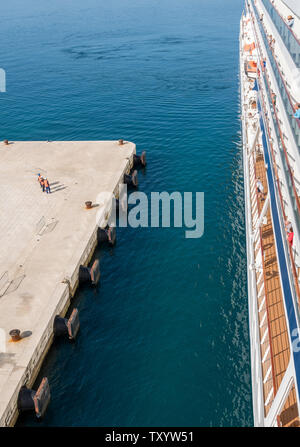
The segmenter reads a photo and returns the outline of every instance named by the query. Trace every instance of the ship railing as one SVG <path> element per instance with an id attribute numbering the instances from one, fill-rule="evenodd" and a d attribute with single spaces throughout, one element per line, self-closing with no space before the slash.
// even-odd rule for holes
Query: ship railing
<path id="1" fill-rule="evenodd" d="M 287 49 L 289 52 L 297 67 L 300 68 L 300 39 L 296 35 L 292 29 L 287 23 L 278 10 L 275 5 L 271 3 L 271 0 L 261 0 L 264 6 L 268 12 Z"/>
<path id="2" fill-rule="evenodd" d="M 271 336 L 270 317 L 268 297 L 266 287 L 267 282 L 264 259 L 264 254 L 262 234 L 262 228 L 260 224 L 260 220 L 264 210 L 259 211 L 260 207 L 260 202 L 256 185 L 257 181 L 256 166 L 256 152 L 255 148 L 249 154 L 250 179 L 249 177 L 250 191 L 250 201 L 253 214 L 252 219 L 252 225 L 254 252 L 255 267 L 260 273 L 257 278 L 256 282 L 257 294 L 257 302 L 261 300 L 258 308 L 258 312 L 260 320 L 260 329 L 266 327 L 264 334 L 260 342 L 261 347 L 264 343 L 264 339 L 268 336 L 268 349 L 266 349 L 261 361 L 264 368 L 262 368 L 263 380 L 265 397 L 264 399 L 265 415 L 268 414 L 267 408 L 271 405 L 276 395 L 277 387 L 275 377 L 275 371 L 273 350 Z M 270 380 L 272 384 L 271 387 L 267 387 Z M 253 143 L 256 147 L 256 142 Z"/>
<path id="3" fill-rule="evenodd" d="M 278 207 L 282 207 L 282 213 L 279 212 L 278 214 L 281 230 L 281 237 L 284 247 L 285 256 L 287 269 L 288 269 L 289 283 L 293 292 L 294 297 L 299 300 L 299 288 L 297 276 L 295 268 L 295 264 L 292 250 L 286 239 L 283 235 L 285 234 L 284 228 L 284 224 L 282 218 L 286 219 L 284 210 L 284 206 L 281 193 L 280 184 L 277 172 L 277 167 L 274 161 L 275 159 L 273 146 L 270 133 L 270 129 L 267 129 L 268 133 L 268 137 L 270 148 L 272 152 L 272 165 L 274 166 L 274 180 L 277 185 L 278 191 L 275 190 L 276 198 L 276 203 L 278 203 Z M 260 103 L 262 104 L 263 112 L 262 112 L 266 117 L 266 105 L 264 101 L 263 92 L 267 92 L 266 88 L 262 89 L 261 82 L 262 82 L 259 78 L 258 83 L 259 89 L 262 97 Z M 296 302 L 295 304 L 295 308 L 297 315 L 297 321 L 299 321 L 299 308 Z M 273 387 L 276 394 L 275 399 L 279 400 L 277 395 L 279 388 Z M 271 400 L 271 396 L 270 396 L 269 404 L 272 403 L 271 410 L 273 407 L 274 400 Z M 253 27 L 254 31 L 256 35 L 256 39 L 259 47 L 259 43 L 256 32 L 255 28 Z M 271 113 L 270 103 L 268 103 L 269 107 Z M 280 195 L 280 205 L 279 202 L 279 193 Z M 275 177 L 276 172 L 276 179 Z"/>
<path id="4" fill-rule="evenodd" d="M 300 146 L 300 119 L 298 119 L 293 116 L 296 111 L 296 107 L 287 88 L 286 82 L 283 77 L 279 66 L 275 56 L 274 51 L 267 37 L 267 30 L 259 19 L 259 15 L 257 9 L 255 5 L 253 5 L 253 9 L 256 16 L 258 25 L 260 28 L 262 37 L 264 41 L 269 58 L 277 83 L 284 105 L 285 109 L 287 113 L 287 117 L 290 124 L 297 146 Z"/>
<path id="5" fill-rule="evenodd" d="M 271 93 L 272 89 L 271 88 L 269 79 L 267 73 L 268 71 L 266 67 L 264 71 L 266 75 L 265 77 L 267 86 L 268 87 L 266 90 L 268 95 L 269 103 L 273 105 L 273 114 L 276 120 L 277 126 L 274 126 L 279 143 L 279 147 L 281 155 L 283 155 L 283 165 L 285 169 L 286 174 L 288 175 L 287 179 L 288 181 L 286 182 L 290 192 L 292 199 L 294 208 L 296 212 L 296 216 L 298 219 L 297 225 L 299 225 L 299 233 L 300 231 L 300 202 L 296 187 L 292 168 L 291 168 L 286 147 L 284 140 L 283 133 L 281 130 L 280 122 L 277 114 L 276 107 L 272 98 Z M 263 57 L 262 50 L 260 46 L 257 34 L 256 34 L 259 49 L 261 56 L 261 60 Z M 256 33 L 255 27 L 254 29 L 255 33 Z"/>
<path id="6" fill-rule="evenodd" d="M 290 190 L 291 185 L 295 197 L 296 207 L 296 212 L 295 214 L 297 226 L 299 225 L 300 206 L 299 202 L 299 198 L 295 187 L 294 178 L 289 162 L 285 145 L 279 123 L 277 120 L 277 127 L 275 124 L 274 128 L 278 128 L 280 139 L 284 153 L 286 165 L 289 175 L 290 182 L 286 182 Z M 298 278 L 294 255 L 292 248 L 287 242 L 286 238 L 284 238 L 284 242 L 286 249 L 289 254 L 290 266 L 290 272 L 292 273 L 295 296 L 297 297 L 298 304 L 300 307 L 300 291 Z M 273 145 L 272 142 L 272 138 L 269 126 L 267 128 L 272 159 L 280 202 L 282 215 L 285 223 L 287 218 L 285 210 L 277 168 Z M 273 104 L 273 112 L 275 113 L 275 108 L 274 101 L 270 102 L 270 86 L 266 75 L 264 78 L 268 87 L 264 89 L 269 95 L 269 104 Z M 255 27 L 253 26 L 254 31 L 261 58 L 263 61 L 263 54 Z M 261 94 L 263 109 L 266 117 L 267 111 L 263 94 Z M 261 92 L 265 91 L 262 88 L 260 76 L 258 76 L 258 82 Z M 278 144 L 279 148 L 281 149 L 280 145 Z M 299 307 L 298 308 L 299 313 Z"/>
<path id="7" fill-rule="evenodd" d="M 246 115 L 248 103 L 248 99 L 244 89 L 243 80 L 244 73 L 242 69 L 242 64 L 240 61 L 241 96 L 242 113 L 241 118 L 243 122 L 242 130 L 243 140 L 244 168 L 245 186 L 245 214 L 248 232 L 247 245 L 248 269 L 248 282 L 249 304 L 249 318 L 251 337 L 250 337 L 252 357 L 252 380 L 256 383 L 255 391 L 261 398 L 255 399 L 253 403 L 255 407 L 254 413 L 256 426 L 262 426 L 264 418 L 264 403 L 263 398 L 264 394 L 263 381 L 264 381 L 263 374 L 261 349 L 260 340 L 260 321 L 258 317 L 260 309 L 258 302 L 258 287 L 257 276 L 255 268 L 256 261 L 255 252 L 255 247 L 251 240 L 251 233 L 253 226 L 251 191 L 251 186 L 250 163 L 247 161 L 252 149 L 247 145 L 247 122 Z M 241 61 L 243 55 L 241 43 L 240 41 L 240 55 Z M 255 139 L 255 145 L 259 133 L 259 129 L 257 129 L 257 136 Z"/>
<path id="8" fill-rule="evenodd" d="M 292 169 L 289 162 L 286 146 L 285 146 L 283 134 L 281 129 L 279 120 L 274 101 L 271 96 L 271 90 L 269 78 L 267 72 L 265 77 L 267 88 L 267 95 L 269 104 L 272 104 L 272 109 L 271 107 L 273 118 L 278 125 L 274 126 L 276 135 L 277 137 L 278 145 L 286 180 L 286 184 L 288 188 L 290 196 L 292 200 L 292 204 L 295 211 L 296 222 L 299 234 L 300 234 L 300 203 L 296 188 L 295 181 Z"/>
<path id="9" fill-rule="evenodd" d="M 245 10 L 246 14 L 249 14 L 249 11 L 248 0 L 245 0 L 244 5 L 245 3 Z"/>
<path id="10" fill-rule="evenodd" d="M 289 255 L 290 265 L 290 272 L 293 279 L 293 284 L 294 292 L 298 302 L 298 311 L 299 313 L 300 301 L 300 291 L 296 265 L 295 263 L 294 254 L 292 248 L 285 238 L 283 238 L 284 246 L 285 244 L 286 251 Z M 283 221 L 286 222 L 287 218 L 284 205 L 280 182 L 278 174 L 278 171 L 275 159 L 274 149 L 272 141 L 271 131 L 269 126 L 266 126 L 266 131 L 267 129 L 269 143 L 271 151 L 272 160 L 278 192 L 279 194 L 279 199 L 281 210 L 281 216 L 283 217 Z M 261 96 L 263 110 L 266 117 L 267 110 L 263 93 L 259 96 Z M 260 91 L 263 92 L 262 84 L 260 79 L 258 79 L 259 83 Z"/>
<path id="11" fill-rule="evenodd" d="M 276 121 L 277 126 L 274 126 L 279 145 L 280 154 L 282 159 L 282 163 L 284 167 L 286 178 L 286 182 L 290 195 L 295 213 L 296 222 L 298 229 L 300 235 L 300 202 L 295 182 L 293 171 L 290 164 L 282 130 L 281 131 L 280 121 L 278 117 L 275 104 L 271 94 L 272 89 L 271 88 L 269 79 L 267 73 L 267 69 L 264 70 L 266 82 L 268 88 L 266 89 L 268 96 L 269 103 L 273 105 L 273 114 Z M 261 59 L 263 59 L 263 55 L 256 32 L 255 27 L 254 29 L 259 49 L 261 55 Z M 275 77 L 277 72 L 273 70 Z M 300 128 L 299 130 L 299 137 L 300 135 Z M 299 121 L 298 119 L 293 121 Z"/>
<path id="12" fill-rule="evenodd" d="M 262 77 L 259 81 L 260 101 L 262 112 L 261 120 L 265 122 L 264 127 L 266 130 L 268 138 L 267 146 L 269 146 L 270 151 L 267 150 L 273 169 L 273 174 L 271 168 L 271 177 L 273 177 L 274 186 L 277 185 L 277 190 L 273 188 L 273 192 L 275 193 L 275 200 L 277 211 L 274 213 L 278 215 L 279 223 L 279 233 L 281 233 L 279 240 L 281 239 L 283 246 L 284 256 L 289 278 L 285 286 L 283 284 L 286 310 L 288 312 L 287 317 L 289 327 L 290 337 L 296 336 L 294 335 L 295 328 L 294 324 L 296 323 L 297 332 L 298 334 L 300 317 L 299 308 L 299 286 L 295 270 L 293 255 L 291 247 L 287 240 L 283 235 L 285 233 L 282 218 L 286 219 L 279 178 L 276 164 L 275 163 L 274 149 L 271 138 L 271 133 L 269 125 L 263 117 L 266 117 L 267 109 L 264 97 L 264 91 L 267 91 L 264 87 L 264 78 Z M 299 354 L 292 341 L 290 341 L 290 347 L 293 357 L 293 370 L 296 374 L 295 380 L 297 381 L 298 385 L 297 405 L 299 406 Z M 285 371 L 284 378 L 288 378 L 286 375 L 288 371 Z M 291 300 L 289 303 L 289 291 L 289 287 Z M 281 208 L 281 213 L 277 204 L 279 204 Z M 294 297 L 298 300 L 296 304 Z M 279 195 L 279 199 L 278 201 L 277 195 Z"/>

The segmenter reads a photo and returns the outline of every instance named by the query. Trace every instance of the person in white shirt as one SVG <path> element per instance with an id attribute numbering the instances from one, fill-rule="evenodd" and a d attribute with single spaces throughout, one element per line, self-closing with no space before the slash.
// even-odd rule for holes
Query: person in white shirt
<path id="1" fill-rule="evenodd" d="M 264 194 L 264 188 L 262 183 L 259 176 L 256 183 L 257 189 L 257 191 L 260 199 L 262 199 Z"/>
<path id="2" fill-rule="evenodd" d="M 292 27 L 294 23 L 294 19 L 290 14 L 287 18 L 287 23 L 289 27 Z"/>

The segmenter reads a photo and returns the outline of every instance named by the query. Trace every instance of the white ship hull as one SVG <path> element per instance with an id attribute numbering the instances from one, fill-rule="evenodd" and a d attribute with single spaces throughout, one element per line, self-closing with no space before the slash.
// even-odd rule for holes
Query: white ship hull
<path id="1" fill-rule="evenodd" d="M 267 49 L 265 45 L 273 43 L 267 32 L 262 11 L 263 3 L 269 8 L 272 22 L 273 4 L 268 5 L 265 0 L 248 0 L 245 6 L 245 13 L 241 20 L 240 45 L 240 76 L 245 208 L 249 320 L 253 414 L 255 426 L 299 426 L 299 390 L 300 362 L 298 345 L 299 335 L 299 302 L 298 253 L 299 237 L 297 225 L 299 208 L 297 208 L 297 178 L 299 165 L 297 161 L 290 167 L 293 151 L 298 144 L 297 135 L 298 129 L 290 119 L 285 117 L 287 105 L 281 97 L 282 89 L 280 74 L 274 72 L 278 61 L 269 60 L 275 55 L 274 48 Z M 284 139 L 284 135 L 290 135 L 289 145 Z M 290 243 L 291 231 L 294 237 Z M 281 43 L 277 39 L 277 46 Z"/>

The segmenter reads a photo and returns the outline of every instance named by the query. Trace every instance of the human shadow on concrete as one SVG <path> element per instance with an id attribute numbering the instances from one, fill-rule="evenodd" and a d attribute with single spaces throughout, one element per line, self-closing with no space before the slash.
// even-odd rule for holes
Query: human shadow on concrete
<path id="1" fill-rule="evenodd" d="M 59 183 L 58 181 L 57 183 L 57 187 L 56 185 L 53 189 L 50 184 L 51 192 L 52 193 L 53 193 L 63 190 L 67 188 L 68 187 L 64 185 Z"/>

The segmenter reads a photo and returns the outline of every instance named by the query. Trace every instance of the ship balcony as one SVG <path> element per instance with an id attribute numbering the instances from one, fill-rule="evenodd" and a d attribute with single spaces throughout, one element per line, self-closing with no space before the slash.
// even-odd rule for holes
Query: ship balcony
<path id="1" fill-rule="evenodd" d="M 281 288 L 280 271 L 277 255 L 276 244 L 272 218 L 269 202 L 269 191 L 263 147 L 259 139 L 252 150 L 249 146 L 247 157 L 249 161 L 249 195 L 251 214 L 255 266 L 253 270 L 255 275 L 256 290 L 254 294 L 256 298 L 257 318 L 261 365 L 264 414 L 265 424 L 270 418 L 277 394 L 281 393 L 283 380 L 288 371 L 291 359 L 291 353 L 282 287 Z M 278 427 L 299 427 L 300 421 L 294 379 L 292 379 L 285 393 L 286 397 L 282 401 L 276 414 L 275 423 Z M 248 124 L 247 129 L 248 138 L 255 142 L 254 134 L 258 131 L 257 110 L 257 103 L 250 91 L 247 95 L 248 103 L 245 112 Z M 256 187 L 258 178 L 263 183 L 264 191 L 262 197 Z"/>
<path id="2" fill-rule="evenodd" d="M 272 217 L 269 204 L 265 212 L 264 207 L 269 196 L 268 182 L 266 174 L 265 161 L 261 144 L 257 143 L 253 155 L 253 184 L 256 185 L 256 180 L 260 179 L 264 187 L 264 195 L 260 198 L 257 191 L 251 195 L 251 201 L 252 231 L 256 230 L 255 210 L 258 210 L 258 216 L 263 218 L 261 222 L 259 239 L 254 248 L 256 257 L 259 250 L 261 250 L 260 258 L 262 269 L 258 269 L 256 273 L 258 321 L 259 327 L 262 370 L 265 421 L 270 414 L 277 394 L 281 392 L 281 384 L 290 364 L 291 354 L 282 288 L 280 278 L 275 238 Z M 283 405 L 279 409 L 276 420 L 277 426 L 282 427 L 298 427 L 300 423 L 294 380 L 290 382 L 290 387 Z"/>
<path id="3" fill-rule="evenodd" d="M 282 74 L 273 49 L 269 41 L 267 31 L 260 19 L 258 11 L 255 5 L 253 5 L 253 9 L 256 16 L 257 21 L 266 49 L 273 71 L 278 87 L 285 109 L 288 120 L 297 146 L 300 147 L 300 119 L 294 118 L 294 114 L 296 110 L 296 105 L 294 104 L 289 91 L 288 90 L 287 84 Z M 300 52 L 300 47 L 298 43 L 299 49 Z"/>
<path id="4" fill-rule="evenodd" d="M 300 40 L 291 27 L 287 23 L 283 16 L 280 13 L 277 7 L 269 0 L 261 0 L 270 17 L 282 39 L 286 47 L 296 66 L 300 69 Z"/>
<path id="5" fill-rule="evenodd" d="M 297 236 L 298 234 L 297 240 L 299 240 L 300 230 L 300 212 L 299 187 L 299 183 L 296 177 L 298 174 L 299 176 L 297 162 L 292 156 L 286 145 L 286 140 L 285 136 L 286 132 L 283 128 L 283 123 L 281 119 L 278 107 L 272 97 L 272 93 L 276 83 L 278 88 L 278 81 L 276 76 L 279 72 L 273 68 L 270 57 L 269 58 L 272 68 L 273 78 L 271 78 L 268 68 L 269 64 L 263 72 L 265 79 L 265 83 L 266 101 L 268 102 L 271 113 L 270 117 L 273 122 L 273 127 L 275 135 L 273 133 L 272 138 L 276 138 L 278 147 L 277 152 L 281 160 L 281 170 L 282 174 L 281 178 L 284 182 L 285 188 L 290 200 L 291 207 L 294 215 L 294 223 L 296 224 Z M 264 38 L 264 34 L 261 30 L 261 34 L 266 48 L 268 43 Z M 296 119 L 289 117 L 293 125 L 298 124 Z M 257 41 L 262 58 L 262 50 L 257 36 Z M 282 87 L 285 93 L 288 94 L 284 85 Z M 264 26 L 259 22 L 261 27 Z M 299 255 L 295 254 L 295 258 Z M 288 122 L 285 123 L 288 127 Z M 284 201 L 287 206 L 286 200 Z M 255 27 L 254 30 L 256 32 Z"/>
<path id="6" fill-rule="evenodd" d="M 266 90 L 263 86 L 263 76 L 259 76 L 255 82 L 242 70 L 242 94 L 243 112 L 242 116 L 245 142 L 244 157 L 246 167 L 245 172 L 246 205 L 248 220 L 248 238 L 250 249 L 248 254 L 249 270 L 248 274 L 249 294 L 249 311 L 255 310 L 251 324 L 251 348 L 253 357 L 252 372 L 255 383 L 259 383 L 255 403 L 258 410 L 256 422 L 257 425 L 284 427 L 300 425 L 298 405 L 299 400 L 295 385 L 296 375 L 293 369 L 293 347 L 290 339 L 291 325 L 286 313 L 287 293 L 288 286 L 282 282 L 282 272 L 285 261 L 289 272 L 290 285 L 293 290 L 293 297 L 299 297 L 298 282 L 294 269 L 289 264 L 289 255 L 291 264 L 294 266 L 293 251 L 287 240 L 284 228 L 285 215 L 282 201 L 274 199 L 274 188 L 280 190 L 280 184 L 270 173 L 271 161 L 277 176 L 276 164 L 266 157 L 266 144 L 270 145 L 272 155 L 274 155 L 271 132 L 268 120 Z M 242 63 L 249 58 L 245 48 L 245 36 L 254 38 L 255 28 L 250 28 L 249 18 L 242 23 L 241 43 Z M 274 224 L 274 204 L 280 222 L 279 226 Z M 278 251 L 278 244 L 282 240 L 285 255 Z M 258 178 L 263 185 L 263 194 L 257 187 Z M 260 124 L 264 118 L 266 126 Z M 256 51 L 261 51 L 259 46 Z"/>
<path id="7" fill-rule="evenodd" d="M 265 84 L 262 90 L 266 94 L 262 98 L 268 103 L 271 114 L 268 118 L 272 119 L 275 136 L 270 127 L 270 145 L 274 137 L 277 142 L 278 151 L 281 161 L 281 168 L 282 176 L 278 177 L 278 181 L 281 186 L 282 192 L 279 193 L 282 195 L 282 211 L 285 222 L 287 219 L 286 200 L 284 199 L 285 195 L 282 188 L 284 184 L 288 193 L 291 202 L 291 206 L 293 211 L 296 234 L 298 234 L 297 238 L 299 241 L 300 227 L 300 201 L 297 189 L 294 175 L 294 171 L 290 164 L 289 156 L 285 144 L 285 140 L 281 128 L 277 110 L 273 99 L 272 98 L 272 90 L 270 84 L 270 78 L 266 69 L 264 73 Z M 297 251 L 289 249 L 291 269 L 293 273 L 296 294 L 298 298 L 298 302 L 300 306 L 299 275 L 296 259 Z M 275 151 L 274 150 L 273 161 L 273 165 L 277 168 L 278 161 L 276 161 Z M 268 113 L 266 109 L 264 113 Z M 284 178 L 284 183 L 282 181 Z"/>

